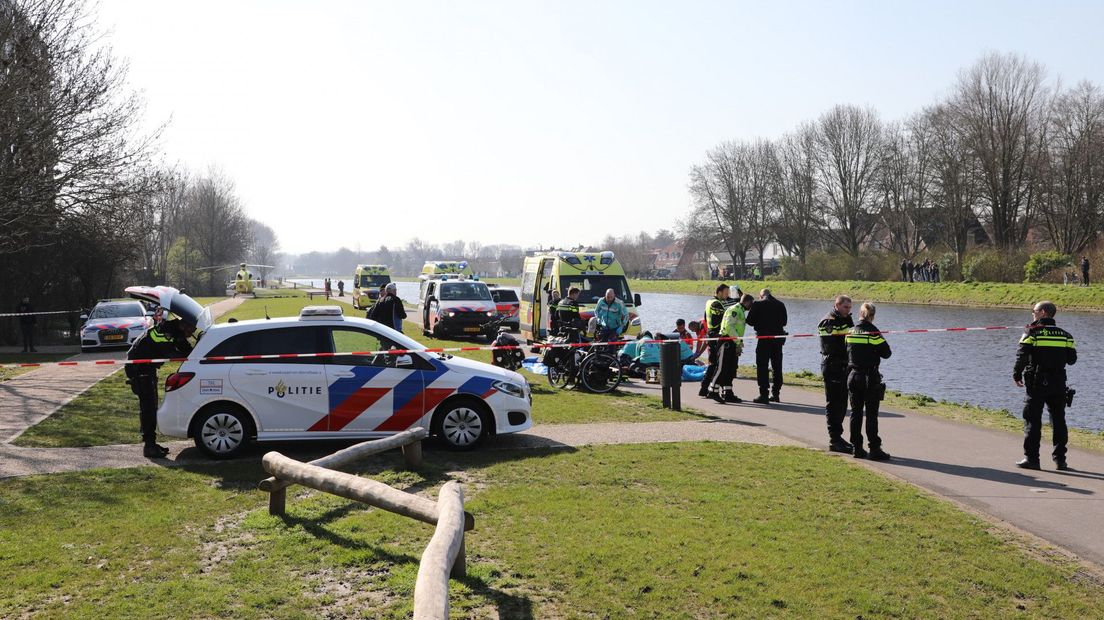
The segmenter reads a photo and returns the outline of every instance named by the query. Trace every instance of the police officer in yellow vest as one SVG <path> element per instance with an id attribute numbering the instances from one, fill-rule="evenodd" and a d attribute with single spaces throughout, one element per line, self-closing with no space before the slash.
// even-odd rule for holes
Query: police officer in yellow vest
<path id="1" fill-rule="evenodd" d="M 853 446 L 843 438 L 843 421 L 847 415 L 848 395 L 847 381 L 848 375 L 848 354 L 845 337 L 855 325 L 851 315 L 852 301 L 847 295 L 838 295 L 831 310 L 818 325 L 822 358 L 821 364 L 826 400 L 826 417 L 831 451 L 852 454 Z"/>
<path id="2" fill-rule="evenodd" d="M 733 391 L 732 384 L 738 364 L 738 360 L 743 348 L 743 338 L 746 327 L 746 312 L 751 306 L 754 300 L 752 296 L 745 294 L 740 299 L 739 303 L 732 304 L 726 309 L 720 328 L 720 337 L 729 339 L 721 341 L 720 360 L 719 365 L 710 389 L 710 397 L 720 403 L 730 403 L 737 404 L 743 402 Z"/>
<path id="3" fill-rule="evenodd" d="M 139 400 L 141 433 L 144 445 L 143 453 L 146 458 L 162 458 L 168 453 L 168 449 L 156 443 L 156 416 L 158 405 L 158 384 L 157 371 L 161 363 L 126 364 L 125 371 L 132 390 Z M 159 320 L 133 344 L 127 355 L 128 360 L 162 359 L 180 357 L 186 357 L 193 349 L 187 339 L 194 333 L 194 326 L 179 320 Z M 156 317 L 159 319 L 163 310 L 159 309 Z"/>
<path id="4" fill-rule="evenodd" d="M 715 288 L 715 297 L 707 301 L 705 308 L 705 321 L 708 338 L 718 338 L 731 290 L 727 284 L 721 283 Z M 708 365 L 700 386 L 699 397 L 709 397 L 709 389 L 719 368 L 720 343 L 716 340 L 709 340 L 708 345 Z"/>
<path id="5" fill-rule="evenodd" d="M 1023 412 L 1024 422 L 1024 459 L 1016 463 L 1019 468 L 1040 470 L 1041 417 L 1044 405 L 1049 411 L 1053 428 L 1053 457 L 1057 470 L 1067 470 L 1066 447 L 1068 437 L 1064 409 L 1072 400 L 1072 391 L 1067 392 L 1065 366 L 1076 364 L 1077 354 L 1073 337 L 1066 331 L 1057 327 L 1054 318 L 1057 308 L 1051 301 L 1041 301 L 1033 307 L 1033 322 L 1025 328 L 1016 357 L 1013 378 L 1016 386 L 1027 387 Z"/>
<path id="6" fill-rule="evenodd" d="M 845 338 L 848 354 L 848 379 L 847 383 L 851 406 L 850 437 L 855 458 L 867 458 L 879 461 L 890 460 L 890 455 L 883 450 L 878 428 L 878 415 L 881 401 L 884 396 L 885 388 L 880 371 L 880 361 L 891 356 L 890 347 L 878 329 L 873 323 L 876 311 L 874 304 L 867 302 L 860 307 L 860 321 Z M 863 430 L 864 414 L 866 431 L 870 449 L 869 454 L 863 447 Z"/>

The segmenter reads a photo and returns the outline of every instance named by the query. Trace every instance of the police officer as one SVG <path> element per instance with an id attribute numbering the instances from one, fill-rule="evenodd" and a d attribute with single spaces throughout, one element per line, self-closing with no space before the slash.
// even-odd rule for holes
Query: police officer
<path id="1" fill-rule="evenodd" d="M 720 360 L 718 368 L 710 388 L 710 397 L 720 403 L 740 404 L 743 400 L 736 396 L 732 388 L 732 383 L 736 373 L 739 357 L 743 347 L 743 338 L 746 327 L 746 313 L 754 301 L 753 296 L 745 294 L 740 298 L 739 303 L 729 305 L 723 317 L 719 335 L 727 340 L 722 340 L 719 354 Z"/>
<path id="2" fill-rule="evenodd" d="M 1041 418 L 1044 404 L 1049 411 L 1053 428 L 1053 458 L 1058 470 L 1068 470 L 1066 458 L 1067 430 L 1065 415 L 1067 392 L 1065 366 L 1076 364 L 1077 354 L 1073 337 L 1055 324 L 1056 305 L 1049 301 L 1041 301 L 1033 307 L 1033 322 L 1027 326 L 1020 341 L 1014 368 L 1013 379 L 1017 386 L 1027 388 L 1023 412 L 1024 422 L 1024 459 L 1016 463 L 1019 468 L 1040 470 Z"/>
<path id="3" fill-rule="evenodd" d="M 569 329 L 578 330 L 586 330 L 586 322 L 581 318 L 579 305 L 577 300 L 581 291 L 577 286 L 569 289 L 567 297 L 560 300 L 557 305 L 557 313 L 559 317 L 559 327 L 561 331 Z M 573 341 L 579 341 L 580 332 L 574 332 L 569 335 Z"/>
<path id="4" fill-rule="evenodd" d="M 756 366 L 759 395 L 753 402 L 763 404 L 780 401 L 780 393 L 783 383 L 783 349 L 788 318 L 785 304 L 773 296 L 769 289 L 762 289 L 759 300 L 754 302 L 747 315 L 747 324 L 754 327 L 757 336 L 770 336 L 766 338 L 758 338 L 756 346 Z"/>
<path id="5" fill-rule="evenodd" d="M 724 283 L 720 283 L 715 290 L 715 297 L 707 301 L 705 308 L 705 325 L 707 332 L 707 337 L 711 339 L 708 343 L 708 365 L 700 386 L 699 397 L 709 397 L 709 389 L 719 368 L 720 341 L 715 340 L 719 335 L 722 321 L 730 293 L 730 287 Z"/>
<path id="6" fill-rule="evenodd" d="M 847 295 L 839 295 L 835 300 L 833 308 L 818 325 L 822 358 L 821 366 L 825 392 L 827 425 L 830 442 L 829 451 L 851 454 L 854 447 L 843 438 L 843 421 L 847 414 L 848 396 L 847 380 L 848 354 L 845 336 L 855 326 L 851 315 L 852 301 Z"/>
<path id="7" fill-rule="evenodd" d="M 884 395 L 884 386 L 880 372 L 880 361 L 891 356 L 890 346 L 872 322 L 876 312 L 874 304 L 865 301 L 860 308 L 860 321 L 845 338 L 848 355 L 848 372 L 847 387 L 851 403 L 850 438 L 855 458 L 868 458 L 878 461 L 890 460 L 890 455 L 882 450 L 880 437 L 878 433 L 878 417 L 880 402 Z M 865 409 L 867 439 L 870 447 L 869 455 L 863 448 L 862 429 Z"/>
<path id="8" fill-rule="evenodd" d="M 163 458 L 168 453 L 168 449 L 156 443 L 156 416 L 158 405 L 158 388 L 157 371 L 161 364 L 143 363 L 145 364 L 128 364 L 125 368 L 133 393 L 138 397 L 140 410 L 140 426 L 144 446 L 143 453 L 146 458 Z M 187 338 L 194 333 L 194 327 L 179 320 L 158 320 L 165 310 L 159 309 L 155 318 L 155 325 L 139 338 L 132 346 L 128 353 L 128 360 L 173 358 L 187 356 L 193 349 Z"/>

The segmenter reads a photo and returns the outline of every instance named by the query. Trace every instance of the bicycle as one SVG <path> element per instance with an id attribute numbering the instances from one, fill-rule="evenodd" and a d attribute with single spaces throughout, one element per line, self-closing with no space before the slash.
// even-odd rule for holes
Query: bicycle
<path id="1" fill-rule="evenodd" d="M 623 379 L 620 363 L 615 354 L 609 352 L 610 345 L 596 344 L 587 347 L 571 347 L 557 346 L 549 348 L 544 357 L 544 363 L 548 370 L 548 381 L 554 388 L 563 389 L 581 384 L 588 391 L 594 393 L 608 393 L 617 387 Z M 559 345 L 583 341 L 580 328 L 563 328 L 569 336 L 553 338 L 549 343 Z"/>

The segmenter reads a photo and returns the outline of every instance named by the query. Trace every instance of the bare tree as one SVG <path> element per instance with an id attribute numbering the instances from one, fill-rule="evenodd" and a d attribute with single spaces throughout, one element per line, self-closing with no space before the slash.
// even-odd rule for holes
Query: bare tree
<path id="1" fill-rule="evenodd" d="M 876 112 L 871 109 L 839 104 L 821 116 L 817 125 L 817 164 L 818 180 L 823 197 L 825 226 L 823 232 L 827 240 L 853 256 L 858 256 L 863 243 L 869 238 L 875 224 L 874 214 L 877 177 L 882 159 L 884 130 Z"/>
<path id="2" fill-rule="evenodd" d="M 190 244 L 208 268 L 245 261 L 251 240 L 248 221 L 235 194 L 232 182 L 222 174 L 214 171 L 197 181 L 186 206 L 186 216 L 193 224 L 189 233 Z M 210 269 L 207 284 L 209 294 L 222 293 L 227 272 Z"/>
<path id="3" fill-rule="evenodd" d="M 278 260 L 280 247 L 278 237 L 272 228 L 256 220 L 248 219 L 248 225 L 250 232 L 250 245 L 249 258 L 252 263 L 260 265 L 274 265 Z M 261 279 L 267 279 L 270 267 L 257 267 Z"/>
<path id="4" fill-rule="evenodd" d="M 985 198 L 983 205 L 995 244 L 1002 248 L 1017 248 L 1025 239 L 1035 213 L 1038 190 L 1037 176 L 1044 145 L 1049 91 L 1045 84 L 1046 74 L 1042 66 L 1021 56 L 994 52 L 986 55 L 971 67 L 960 73 L 950 103 L 967 144 L 976 159 L 977 180 Z"/>
<path id="5" fill-rule="evenodd" d="M 926 224 L 929 201 L 929 130 L 926 117 L 917 114 L 904 125 L 893 125 L 886 131 L 884 155 L 879 176 L 880 207 L 879 212 L 882 223 L 890 233 L 889 248 L 906 257 L 912 257 L 919 253 L 924 243 L 923 233 L 928 231 Z"/>
<path id="6" fill-rule="evenodd" d="M 925 109 L 926 125 L 930 131 L 930 154 L 929 179 L 931 184 L 932 218 L 938 224 L 937 233 L 940 239 L 956 253 L 956 262 L 960 267 L 969 244 L 970 230 L 977 222 L 975 206 L 979 199 L 979 187 L 976 181 L 978 176 L 973 169 L 975 160 L 952 110 L 946 104 Z"/>
<path id="7" fill-rule="evenodd" d="M 803 266 L 809 250 L 819 235 L 822 224 L 819 210 L 816 154 L 817 134 L 815 125 L 806 122 L 795 131 L 783 137 L 778 146 L 779 164 L 779 209 L 778 220 L 775 227 L 776 237 L 783 250 L 796 257 Z"/>
<path id="8" fill-rule="evenodd" d="M 1095 240 L 1102 221 L 1101 211 L 1104 206 L 1104 96 L 1099 88 L 1084 80 L 1074 88 L 1062 93 L 1056 100 L 1049 121 L 1050 125 L 1048 152 L 1041 180 L 1043 188 L 1040 210 L 1051 241 L 1059 252 L 1070 254 L 1081 251 Z"/>

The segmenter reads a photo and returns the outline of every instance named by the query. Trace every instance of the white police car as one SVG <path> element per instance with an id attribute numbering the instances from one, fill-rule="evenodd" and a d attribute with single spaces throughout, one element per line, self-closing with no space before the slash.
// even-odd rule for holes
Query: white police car
<path id="1" fill-rule="evenodd" d="M 531 427 L 531 396 L 527 382 L 517 373 L 472 360 L 424 352 L 424 346 L 400 333 L 371 320 L 342 316 L 339 306 L 313 306 L 302 309 L 299 317 L 244 321 L 211 326 L 176 373 L 167 378 L 165 399 L 158 413 L 159 431 L 171 437 L 193 437 L 198 448 L 215 458 L 237 456 L 250 441 L 384 437 L 414 426 L 424 426 L 454 449 L 473 449 L 490 434 L 519 432 Z M 410 351 L 400 355 L 333 355 L 343 353 L 390 350 L 395 348 Z M 220 359 L 225 357 L 288 354 L 280 359 Z M 291 356 L 322 353 L 316 357 Z"/>

